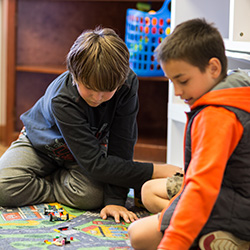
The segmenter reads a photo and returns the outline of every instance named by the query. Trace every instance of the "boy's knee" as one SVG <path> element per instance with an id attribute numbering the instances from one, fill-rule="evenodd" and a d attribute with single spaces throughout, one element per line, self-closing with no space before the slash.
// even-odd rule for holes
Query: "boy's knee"
<path id="1" fill-rule="evenodd" d="M 26 205 L 28 200 L 30 199 L 32 191 L 35 192 L 34 190 L 34 186 L 31 186 L 33 180 L 31 176 L 27 174 L 20 173 L 19 171 L 13 172 L 15 171 L 10 171 L 5 169 L 1 169 L 0 172 L 0 206 L 4 206 L 13 207 Z"/>
<path id="2" fill-rule="evenodd" d="M 131 224 L 128 229 L 128 233 L 131 244 L 131 246 L 135 249 L 141 249 L 142 247 L 142 239 L 140 233 L 141 235 L 141 230 L 138 230 L 136 224 L 136 222 L 135 222 Z"/>
<path id="3" fill-rule="evenodd" d="M 159 232 L 157 228 L 158 228 L 158 223 L 159 223 L 158 219 L 158 215 L 152 215 L 154 216 L 150 216 L 143 218 L 142 218 L 134 222 L 130 225 L 128 229 L 128 233 L 131 243 L 132 247 L 136 250 L 149 250 L 156 249 L 160 242 L 162 238 L 162 232 Z"/>
<path id="4" fill-rule="evenodd" d="M 15 203 L 15 197 L 13 200 L 12 196 L 9 191 L 10 190 L 10 186 L 9 182 L 5 179 L 1 177 L 0 178 L 0 206 L 13 206 L 17 205 Z"/>
<path id="5" fill-rule="evenodd" d="M 141 196 L 142 202 L 146 208 L 147 208 L 149 200 L 149 199 L 152 195 L 152 185 L 151 181 L 147 181 L 147 182 L 143 184 L 141 192 Z"/>
<path id="6" fill-rule="evenodd" d="M 142 196 L 146 196 L 151 193 L 151 189 L 152 191 L 151 187 L 152 187 L 151 181 L 148 181 L 144 183 L 142 187 L 142 191 L 140 192 L 142 192 Z"/>

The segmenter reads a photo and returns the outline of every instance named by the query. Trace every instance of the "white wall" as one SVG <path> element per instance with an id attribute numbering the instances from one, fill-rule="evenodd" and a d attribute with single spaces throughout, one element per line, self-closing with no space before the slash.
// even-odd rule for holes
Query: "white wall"
<path id="1" fill-rule="evenodd" d="M 4 21 L 3 23 L 4 17 L 4 13 L 3 0 L 0 0 L 0 126 L 1 126 L 5 125 L 6 121 L 6 104 L 6 68 L 5 70 L 6 64 L 6 45 L 4 39 L 5 30 L 4 27 Z"/>

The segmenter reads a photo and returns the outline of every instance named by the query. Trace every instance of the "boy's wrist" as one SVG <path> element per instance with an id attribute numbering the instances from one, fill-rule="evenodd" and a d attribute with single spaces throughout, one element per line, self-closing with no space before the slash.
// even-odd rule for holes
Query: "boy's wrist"
<path id="1" fill-rule="evenodd" d="M 178 172 L 179 173 L 183 173 L 183 172 L 182 168 L 169 164 L 153 164 L 153 170 L 152 179 L 161 178 L 171 177 L 172 176 Z"/>

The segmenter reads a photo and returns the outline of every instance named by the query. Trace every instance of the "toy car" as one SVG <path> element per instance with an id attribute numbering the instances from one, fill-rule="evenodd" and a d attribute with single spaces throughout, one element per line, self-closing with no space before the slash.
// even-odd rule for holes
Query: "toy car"
<path id="1" fill-rule="evenodd" d="M 64 209 L 63 208 L 57 209 L 54 207 L 48 208 L 44 207 L 44 215 L 49 215 L 49 214 L 57 211 L 63 213 Z"/>
<path id="2" fill-rule="evenodd" d="M 64 214 L 61 212 L 56 211 L 49 214 L 49 220 L 52 221 L 64 221 L 69 220 L 69 215 L 68 213 Z"/>
<path id="3" fill-rule="evenodd" d="M 73 239 L 73 237 L 70 237 L 70 240 L 67 239 L 67 237 L 58 236 L 52 240 L 54 241 L 52 242 L 51 242 L 47 240 L 44 241 L 45 243 L 50 245 L 53 244 L 58 246 L 62 246 L 67 244 L 71 242 Z"/>

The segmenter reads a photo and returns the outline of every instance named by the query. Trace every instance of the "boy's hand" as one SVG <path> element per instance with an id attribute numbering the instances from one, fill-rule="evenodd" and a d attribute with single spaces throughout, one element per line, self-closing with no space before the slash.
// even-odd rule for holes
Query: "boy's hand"
<path id="1" fill-rule="evenodd" d="M 107 205 L 101 210 L 100 215 L 102 219 L 107 219 L 108 216 L 113 216 L 116 222 L 116 223 L 120 223 L 120 217 L 122 217 L 126 223 L 129 223 L 134 221 L 138 219 L 138 218 L 135 213 L 132 212 L 126 209 L 125 207 L 117 205 Z"/>
<path id="2" fill-rule="evenodd" d="M 183 169 L 179 167 L 169 164 L 154 164 L 154 168 L 152 178 L 153 179 L 161 178 L 172 177 L 176 172 L 183 173 Z"/>

